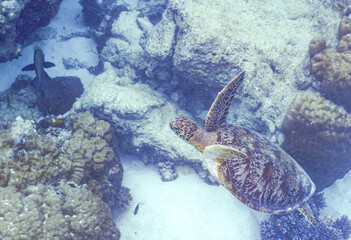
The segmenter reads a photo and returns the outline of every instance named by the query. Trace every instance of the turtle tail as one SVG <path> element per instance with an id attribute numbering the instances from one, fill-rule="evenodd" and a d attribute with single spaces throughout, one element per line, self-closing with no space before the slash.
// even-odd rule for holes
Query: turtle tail
<path id="1" fill-rule="evenodd" d="M 317 219 L 315 218 L 311 209 L 307 203 L 305 203 L 298 208 L 298 209 L 314 227 L 316 227 L 318 223 Z"/>

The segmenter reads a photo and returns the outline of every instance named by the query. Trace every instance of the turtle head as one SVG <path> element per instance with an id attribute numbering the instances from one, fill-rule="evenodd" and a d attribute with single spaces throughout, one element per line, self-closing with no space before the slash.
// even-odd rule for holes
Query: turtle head
<path id="1" fill-rule="evenodd" d="M 178 116 L 170 121 L 170 128 L 181 138 L 189 142 L 189 140 L 193 137 L 195 132 L 198 130 L 198 126 L 194 123 L 186 118 L 182 116 Z"/>
<path id="2" fill-rule="evenodd" d="M 169 124 L 171 128 L 178 136 L 194 146 L 195 148 L 201 152 L 203 152 L 205 147 L 209 145 L 215 144 L 217 138 L 215 132 L 207 132 L 199 127 L 193 122 L 184 117 L 180 116 L 171 120 Z"/>

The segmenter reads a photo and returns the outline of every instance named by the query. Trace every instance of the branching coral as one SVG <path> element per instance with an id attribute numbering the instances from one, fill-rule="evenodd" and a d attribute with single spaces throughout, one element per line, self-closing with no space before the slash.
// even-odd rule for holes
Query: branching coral
<path id="1" fill-rule="evenodd" d="M 261 240 L 279 240 L 288 239 L 311 240 L 340 240 L 344 239 L 347 240 L 350 234 L 350 227 L 351 221 L 345 216 L 335 220 L 330 219 L 328 220 L 321 220 L 318 226 L 314 227 L 308 223 L 306 221 L 303 215 L 296 211 L 295 211 L 285 215 L 273 215 L 267 220 L 263 221 L 260 225 L 260 230 Z M 322 193 L 317 193 L 308 201 L 315 216 L 319 217 L 321 208 L 322 210 L 325 206 L 325 201 Z"/>
<path id="2" fill-rule="evenodd" d="M 347 113 L 343 108 L 324 98 L 318 93 L 305 92 L 296 97 L 285 116 L 282 126 L 282 131 L 285 133 L 286 137 L 281 147 L 288 152 L 308 173 L 317 186 L 317 190 L 321 190 L 330 185 L 337 179 L 343 177 L 351 168 L 351 164 L 350 160 L 351 154 L 351 114 Z"/>

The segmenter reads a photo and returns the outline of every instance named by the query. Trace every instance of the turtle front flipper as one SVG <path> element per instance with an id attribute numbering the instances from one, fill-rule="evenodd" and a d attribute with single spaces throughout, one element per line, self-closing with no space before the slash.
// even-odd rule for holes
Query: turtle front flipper
<path id="1" fill-rule="evenodd" d="M 205 125 L 206 130 L 210 132 L 211 131 L 215 131 L 221 125 L 225 122 L 228 112 L 230 106 L 233 100 L 234 96 L 242 81 L 244 79 L 245 71 L 242 71 L 233 79 L 225 86 L 221 92 L 219 92 L 208 113 L 206 118 Z"/>
<path id="2" fill-rule="evenodd" d="M 318 222 L 314 216 L 312 211 L 307 203 L 305 203 L 298 208 L 298 209 L 306 218 L 311 224 L 312 225 L 315 227 L 317 226 Z"/>

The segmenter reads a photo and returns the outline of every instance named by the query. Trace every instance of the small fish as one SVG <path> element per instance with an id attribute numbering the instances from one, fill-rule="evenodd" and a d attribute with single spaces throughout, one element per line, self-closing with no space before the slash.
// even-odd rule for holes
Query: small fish
<path id="1" fill-rule="evenodd" d="M 135 216 L 138 212 L 140 203 L 138 203 L 135 208 L 134 210 L 134 214 Z"/>
<path id="2" fill-rule="evenodd" d="M 28 65 L 23 68 L 22 67 L 22 71 L 32 71 L 34 70 L 36 74 L 40 85 L 42 85 L 42 82 L 46 80 L 46 79 L 50 79 L 50 78 L 44 70 L 44 68 L 48 68 L 53 67 L 56 65 L 54 63 L 48 62 L 45 61 L 45 56 L 41 49 L 39 47 L 35 47 L 34 54 L 34 63 Z"/>
<path id="3" fill-rule="evenodd" d="M 51 124 L 54 126 L 59 126 L 63 124 L 64 122 L 64 121 L 60 119 L 55 121 Z"/>

